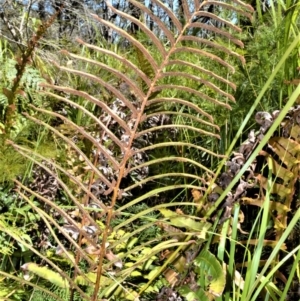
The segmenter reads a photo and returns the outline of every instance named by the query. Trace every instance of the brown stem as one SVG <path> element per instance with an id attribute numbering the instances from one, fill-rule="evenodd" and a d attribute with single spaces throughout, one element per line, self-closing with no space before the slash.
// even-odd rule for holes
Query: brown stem
<path id="1" fill-rule="evenodd" d="M 5 111 L 5 116 L 4 120 L 5 128 L 5 132 L 6 138 L 8 138 L 12 129 L 14 122 L 15 118 L 16 104 L 16 99 L 18 92 L 19 94 L 19 89 L 22 77 L 28 64 L 30 64 L 32 55 L 39 41 L 45 33 L 46 31 L 52 24 L 56 18 L 59 11 L 57 11 L 54 15 L 49 18 L 49 20 L 39 26 L 37 31 L 32 37 L 28 43 L 27 48 L 19 58 L 17 58 L 17 62 L 15 66 L 17 72 L 16 76 L 13 81 L 13 85 L 11 89 L 3 89 L 3 92 L 6 96 L 8 100 L 8 105 Z"/>

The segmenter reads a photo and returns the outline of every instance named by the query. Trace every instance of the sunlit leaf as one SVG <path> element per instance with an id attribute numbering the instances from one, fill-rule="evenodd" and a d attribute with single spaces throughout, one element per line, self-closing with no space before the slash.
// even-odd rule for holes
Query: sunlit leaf
<path id="1" fill-rule="evenodd" d="M 34 263 L 27 263 L 21 266 L 22 270 L 27 272 L 28 271 L 50 282 L 59 287 L 65 288 L 69 288 L 69 284 L 66 279 L 65 279 L 57 272 L 55 272 L 46 267 L 41 267 Z"/>
<path id="2" fill-rule="evenodd" d="M 204 222 L 200 220 L 196 220 L 190 217 L 184 215 L 180 215 L 168 209 L 159 209 L 159 210 L 164 217 L 169 219 L 171 224 L 172 225 L 176 227 L 182 228 L 186 228 L 189 231 L 196 231 L 205 234 L 208 229 L 210 228 L 211 224 L 207 222 Z M 203 239 L 206 236 L 204 235 Z"/>
<path id="3" fill-rule="evenodd" d="M 216 297 L 220 297 L 226 285 L 225 275 L 221 265 L 215 256 L 207 250 L 203 250 L 195 259 L 194 264 L 197 268 L 196 271 L 198 272 L 199 280 L 202 274 L 205 278 L 205 283 L 208 288 L 208 292 Z M 200 280 L 199 283 L 200 285 Z"/>

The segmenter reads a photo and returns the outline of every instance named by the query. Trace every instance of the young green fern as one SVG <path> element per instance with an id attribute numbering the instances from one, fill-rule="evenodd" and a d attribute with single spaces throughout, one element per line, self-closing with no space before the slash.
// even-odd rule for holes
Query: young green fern
<path id="1" fill-rule="evenodd" d="M 53 242 L 61 247 L 61 243 L 54 233 L 60 233 L 68 242 L 62 253 L 75 252 L 73 264 L 76 268 L 73 273 L 72 288 L 78 290 L 78 277 L 83 277 L 93 290 L 90 300 L 96 301 L 100 297 L 112 295 L 117 285 L 119 295 L 126 299 L 138 296 L 137 292 L 123 284 L 133 271 L 163 250 L 176 246 L 183 247 L 192 243 L 188 235 L 186 241 L 166 240 L 162 242 L 156 239 L 149 243 L 155 246 L 152 252 L 142 256 L 136 264 L 126 270 L 122 264 L 131 253 L 140 252 L 140 246 L 131 249 L 126 245 L 119 247 L 133 234 L 117 232 L 140 219 L 149 218 L 150 222 L 134 231 L 135 236 L 148 227 L 154 227 L 157 218 L 147 217 L 148 213 L 159 209 L 179 205 L 183 203 L 162 204 L 138 213 L 111 230 L 111 221 L 118 214 L 125 214 L 127 208 L 167 192 L 198 188 L 204 173 L 214 176 L 214 170 L 188 157 L 188 153 L 180 151 L 180 147 L 207 153 L 216 158 L 224 156 L 200 145 L 195 139 L 188 142 L 180 139 L 180 133 L 186 132 L 195 137 L 208 136 L 218 140 L 218 126 L 213 115 L 214 108 L 230 110 L 234 98 L 231 92 L 236 87 L 230 80 L 229 74 L 234 72 L 234 59 L 238 58 L 243 64 L 244 60 L 229 44 L 244 46 L 238 38 L 239 28 L 232 23 L 232 19 L 226 20 L 208 9 L 212 5 L 220 11 L 222 16 L 240 14 L 251 18 L 252 8 L 240 1 L 182 1 L 182 15 L 177 15 L 158 0 L 151 0 L 152 10 L 135 0 L 129 0 L 131 4 L 155 24 L 155 30 L 151 31 L 147 23 L 107 4 L 112 13 L 118 15 L 120 19 L 135 25 L 148 39 L 146 43 L 139 40 L 141 35 L 127 32 L 116 24 L 93 15 L 94 19 L 112 31 L 116 42 L 120 42 L 120 50 L 113 51 L 90 44 L 78 39 L 78 43 L 101 58 L 96 60 L 88 56 L 63 52 L 75 67 L 56 65 L 60 71 L 85 80 L 87 84 L 85 89 L 43 83 L 44 93 L 51 101 L 55 100 L 81 113 L 86 121 L 85 129 L 63 113 L 32 105 L 31 109 L 36 113 L 25 117 L 48 129 L 56 138 L 60 147 L 65 148 L 71 163 L 50 160 L 32 150 L 10 142 L 18 152 L 29 158 L 36 164 L 45 168 L 45 172 L 56 180 L 59 187 L 78 208 L 77 216 L 65 212 L 52 200 L 48 200 L 38 191 L 33 190 L 16 181 L 20 188 L 52 208 L 52 216 L 46 214 L 43 218 L 53 237 Z M 196 224 L 191 217 L 184 225 L 191 233 L 200 232 L 199 237 L 205 240 L 205 231 L 210 225 L 194 226 L 202 221 L 198 218 Z M 54 122 L 48 124 L 39 118 L 42 114 L 72 130 L 75 136 L 66 135 Z M 182 217 L 165 216 L 173 226 L 183 222 Z M 216 21 L 222 26 L 200 23 L 202 17 Z M 89 86 L 100 86 L 97 96 L 89 93 Z M 107 81 L 97 75 L 100 69 L 110 75 Z M 85 63 L 89 72 L 76 68 L 76 62 Z M 64 217 L 64 224 L 56 222 L 54 212 Z M 165 22 L 158 17 L 158 12 L 164 14 L 171 23 Z M 170 156 L 164 149 L 178 150 L 177 155 Z M 82 259 L 87 263 L 89 269 L 79 269 Z M 125 254 L 115 255 L 119 248 L 127 249 Z M 173 123 L 172 116 L 181 116 L 180 122 Z M 132 52 L 125 53 L 124 45 L 128 45 Z M 78 99 L 90 104 L 88 110 Z M 137 187 L 143 187 L 142 193 L 137 193 Z M 180 170 L 179 165 L 185 167 L 186 171 Z M 156 186 L 152 186 L 153 180 L 158 181 Z M 186 202 L 185 205 L 192 206 L 196 204 Z M 25 194 L 19 193 L 29 202 Z M 81 296 L 86 297 L 84 292 L 80 291 Z M 155 277 L 148 278 L 150 283 Z M 150 156 L 155 150 L 156 156 Z M 110 270 L 116 270 L 113 276 Z M 121 203 L 126 198 L 127 204 Z M 147 285 L 139 291 L 144 291 Z"/>

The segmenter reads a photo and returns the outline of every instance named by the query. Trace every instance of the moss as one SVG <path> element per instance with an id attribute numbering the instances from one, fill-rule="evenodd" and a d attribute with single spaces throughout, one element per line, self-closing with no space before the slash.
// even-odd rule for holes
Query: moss
<path id="1" fill-rule="evenodd" d="M 19 175 L 21 175 L 25 173 L 27 164 L 27 160 L 13 149 L 11 146 L 6 146 L 1 144 L 0 149 L 0 171 L 1 169 L 0 178 L 0 183 L 6 182 L 10 182 L 11 181 Z"/>

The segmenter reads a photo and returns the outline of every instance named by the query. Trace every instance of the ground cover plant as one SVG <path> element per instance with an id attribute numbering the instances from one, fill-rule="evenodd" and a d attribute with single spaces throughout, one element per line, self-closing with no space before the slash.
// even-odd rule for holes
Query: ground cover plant
<path id="1" fill-rule="evenodd" d="M 155 0 L 144 2 L 131 0 L 126 2 L 101 3 L 96 14 L 80 17 L 80 2 L 72 1 L 66 6 L 57 2 L 49 13 L 42 0 L 30 23 L 26 14 L 22 20 L 32 27 L 20 36 L 15 34 L 15 25 L 1 14 L 11 36 L 2 42 L 1 121 L 1 166 L 8 171 L 2 178 L 0 226 L 1 240 L 0 299 L 9 300 L 299 300 L 299 221 L 300 215 L 298 195 L 299 143 L 299 48 L 299 5 L 290 1 L 283 3 L 269 2 L 265 8 L 258 2 L 251 5 L 238 0 L 226 1 L 178 1 L 175 6 Z M 274 58 L 268 59 L 264 73 L 259 73 L 254 60 L 265 61 L 267 44 L 251 44 L 249 36 L 254 39 L 283 37 L 273 44 Z M 52 30 L 57 33 L 60 45 L 46 44 Z M 83 37 L 72 41 L 66 40 L 66 31 L 71 36 L 75 31 Z M 274 36 L 260 26 L 267 23 L 274 24 Z M 54 49 L 60 49 L 59 53 L 50 53 Z"/>

